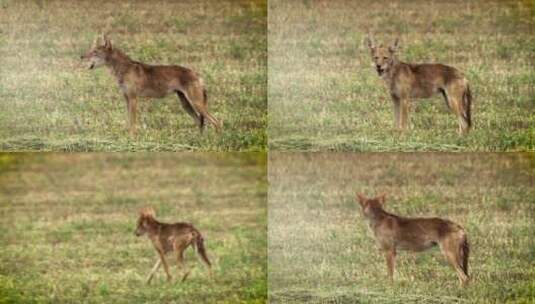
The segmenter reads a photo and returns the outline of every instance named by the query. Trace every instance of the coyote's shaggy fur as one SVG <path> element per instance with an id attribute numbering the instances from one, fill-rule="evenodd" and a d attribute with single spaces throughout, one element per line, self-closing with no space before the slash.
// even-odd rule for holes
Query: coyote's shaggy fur
<path id="1" fill-rule="evenodd" d="M 149 283 L 162 262 L 169 282 L 172 278 L 169 272 L 168 265 L 164 256 L 169 252 L 176 252 L 177 266 L 186 268 L 182 281 L 186 280 L 187 276 L 189 275 L 189 271 L 184 261 L 184 252 L 190 245 L 196 250 L 199 256 L 208 268 L 210 275 L 212 278 L 211 263 L 207 255 L 202 234 L 190 223 L 176 223 L 172 224 L 162 223 L 156 220 L 154 210 L 149 207 L 140 210 L 135 232 L 136 236 L 140 236 L 146 233 L 153 244 L 159 256 L 158 260 L 152 269 L 147 279 L 147 283 Z"/>
<path id="2" fill-rule="evenodd" d="M 380 250 L 384 252 L 388 269 L 389 280 L 393 280 L 395 260 L 396 253 L 398 249 L 419 252 L 438 245 L 446 259 L 455 269 L 461 285 L 465 285 L 469 281 L 468 268 L 469 246 L 466 234 L 462 227 L 448 220 L 437 218 L 407 218 L 399 216 L 386 212 L 383 208 L 385 201 L 385 194 L 375 198 L 368 198 L 359 193 L 357 199 L 361 206 L 363 216 L 369 221 L 369 226 L 374 234 L 377 243 Z"/>
<path id="3" fill-rule="evenodd" d="M 199 126 L 201 132 L 203 131 L 206 118 L 219 132 L 221 126 L 220 122 L 208 112 L 207 93 L 201 78 L 192 70 L 181 66 L 173 65 L 150 65 L 135 61 L 118 49 L 112 46 L 111 42 L 106 36 L 102 35 L 103 44 L 99 44 L 99 37 L 96 38 L 90 50 L 80 57 L 84 60 L 88 60 L 90 69 L 104 65 L 108 67 L 116 78 L 125 99 L 128 113 L 129 133 L 135 133 L 137 116 L 137 97 L 146 97 L 162 98 L 171 93 L 176 93 L 187 113 L 192 116 Z"/>
<path id="4" fill-rule="evenodd" d="M 411 104 L 411 98 L 428 98 L 438 93 L 442 94 L 448 107 L 458 116 L 458 130 L 459 134 L 467 133 L 472 125 L 471 114 L 471 105 L 472 97 L 468 82 L 462 73 L 458 70 L 452 67 L 441 64 L 413 64 L 401 62 L 397 58 L 397 52 L 399 48 L 399 43 L 397 38 L 393 45 L 387 47 L 382 45 L 377 46 L 372 38 L 368 36 L 367 41 L 375 67 L 380 77 L 384 79 L 389 89 L 392 100 L 394 104 L 394 119 L 396 128 L 406 129 L 409 125 L 409 121 L 408 117 Z"/>

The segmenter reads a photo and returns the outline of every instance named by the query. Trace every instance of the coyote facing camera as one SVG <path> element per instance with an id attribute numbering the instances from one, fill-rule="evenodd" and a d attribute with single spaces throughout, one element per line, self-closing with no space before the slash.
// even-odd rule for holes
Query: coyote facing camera
<path id="1" fill-rule="evenodd" d="M 397 53 L 399 49 L 399 42 L 398 38 L 391 46 L 377 45 L 371 36 L 366 38 L 375 68 L 380 77 L 386 82 L 394 105 L 394 115 L 395 127 L 401 129 L 407 129 L 409 124 L 409 114 L 412 98 L 429 98 L 436 94 L 440 94 L 444 97 L 446 104 L 458 117 L 458 134 L 468 133 L 472 125 L 471 110 L 472 97 L 468 82 L 460 71 L 452 67 L 441 64 L 414 64 L 401 62 L 397 58 Z"/>
<path id="2" fill-rule="evenodd" d="M 101 39 L 97 36 L 92 46 L 80 59 L 88 61 L 88 68 L 92 69 L 102 66 L 107 66 L 116 79 L 125 99 L 128 115 L 128 126 L 131 134 L 136 133 L 137 113 L 137 101 L 138 97 L 162 98 L 171 93 L 176 93 L 184 109 L 197 123 L 202 134 L 206 119 L 219 131 L 221 127 L 220 122 L 208 112 L 207 93 L 202 80 L 192 69 L 175 65 L 151 65 L 132 60 L 124 53 L 112 45 L 111 41 L 103 34 Z"/>

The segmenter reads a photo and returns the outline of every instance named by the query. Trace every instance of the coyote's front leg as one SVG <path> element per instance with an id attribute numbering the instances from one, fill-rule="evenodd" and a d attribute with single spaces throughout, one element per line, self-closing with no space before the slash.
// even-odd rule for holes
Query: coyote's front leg
<path id="1" fill-rule="evenodd" d="M 402 130 L 407 130 L 409 127 L 409 121 L 410 103 L 410 99 L 406 98 L 401 98 L 400 105 L 401 109 L 400 110 L 400 125 Z"/>
<path id="2" fill-rule="evenodd" d="M 128 126 L 129 132 L 132 136 L 136 134 L 137 112 L 137 97 L 133 94 L 124 94 L 124 95 L 126 102 L 127 109 L 128 115 Z"/>
<path id="3" fill-rule="evenodd" d="M 390 282 L 393 282 L 394 271 L 395 269 L 395 265 L 396 249 L 394 248 L 390 248 L 385 251 L 385 257 L 387 266 L 388 274 L 388 275 Z"/>
<path id="4" fill-rule="evenodd" d="M 152 269 L 147 278 L 147 284 L 150 284 L 151 281 L 156 271 L 157 271 L 161 264 L 161 260 L 159 257 Z"/>
<path id="5" fill-rule="evenodd" d="M 397 96 L 393 95 L 392 94 L 392 98 L 394 113 L 394 128 L 399 129 L 401 129 L 400 118 L 400 109 L 401 103 L 400 105 L 400 100 Z"/>
<path id="6" fill-rule="evenodd" d="M 163 263 L 165 272 L 166 272 L 167 276 L 167 281 L 170 282 L 171 282 L 172 278 L 169 271 L 169 267 L 165 258 L 165 255 L 163 251 L 158 250 L 159 256 L 160 254 L 161 262 Z"/>

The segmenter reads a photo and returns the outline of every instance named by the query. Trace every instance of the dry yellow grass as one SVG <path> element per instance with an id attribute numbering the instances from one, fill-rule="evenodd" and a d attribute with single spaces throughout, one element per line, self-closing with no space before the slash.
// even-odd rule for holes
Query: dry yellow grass
<path id="1" fill-rule="evenodd" d="M 265 150 L 267 118 L 267 74 L 266 1 L 217 1 L 213 0 L 191 1 L 16 1 L 0 0 L 0 64 L 2 68 L 0 72 L 0 150 L 91 151 L 255 150 Z M 177 64 L 192 68 L 200 73 L 206 84 L 211 114 L 224 122 L 224 132 L 218 135 L 211 130 L 201 137 L 192 120 L 181 107 L 176 95 L 160 100 L 142 101 L 140 107 L 140 131 L 137 137 L 130 137 L 127 132 L 125 103 L 115 80 L 105 68 L 89 71 L 79 56 L 89 48 L 95 36 L 107 30 L 114 45 L 135 60 L 153 64 Z"/>
<path id="2" fill-rule="evenodd" d="M 535 270 L 531 265 L 535 255 L 533 216 L 535 212 L 535 158 L 529 154 L 441 154 L 433 153 L 399 154 L 331 153 L 271 153 L 269 176 L 269 291 L 271 303 L 528 303 L 534 299 Z M 473 279 L 467 289 L 459 288 L 456 275 L 437 248 L 414 256 L 406 252 L 399 252 L 393 286 L 389 283 L 384 258 L 377 249 L 354 196 L 358 190 L 370 196 L 383 192 L 387 192 L 386 209 L 396 214 L 413 217 L 434 216 L 446 218 L 460 224 L 466 229 L 471 247 L 469 271 Z"/>
<path id="3" fill-rule="evenodd" d="M 348 1 L 344 0 L 324 1 L 291 1 L 271 0 L 269 4 L 268 62 L 269 70 L 269 146 L 274 150 L 403 151 L 504 151 L 533 150 L 535 134 L 535 68 L 535 50 L 533 1 L 429 1 L 421 0 L 399 1 Z M 469 136 L 459 137 L 456 133 L 456 120 L 440 96 L 415 102 L 411 114 L 411 131 L 403 135 L 393 129 L 393 108 L 388 91 L 372 66 L 369 50 L 363 42 L 368 32 L 372 32 L 378 41 L 390 43 L 398 36 L 401 40 L 400 59 L 409 63 L 438 62 L 453 66 L 466 73 L 474 96 L 473 114 L 475 127 Z"/>
<path id="4" fill-rule="evenodd" d="M 81 303 L 239 303 L 264 303 L 267 292 L 267 210 L 266 155 L 261 153 L 209 153 L 87 154 L 0 154 L 0 248 L 0 303 Z M 165 222 L 187 221 L 192 223 L 203 232 L 207 251 L 213 263 L 215 281 L 211 281 L 192 250 L 186 250 L 186 262 L 194 270 L 186 282 L 166 283 L 163 270 L 159 271 L 150 287 L 146 285 L 145 278 L 156 259 L 156 253 L 147 237 L 137 238 L 134 234 L 139 207 L 154 206 L 158 219 Z M 172 274 L 178 278 L 174 259 L 169 258 Z"/>

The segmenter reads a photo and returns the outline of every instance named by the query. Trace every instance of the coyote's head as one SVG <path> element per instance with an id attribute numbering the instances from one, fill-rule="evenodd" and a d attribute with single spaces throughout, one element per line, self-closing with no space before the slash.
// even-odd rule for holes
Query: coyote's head
<path id="1" fill-rule="evenodd" d="M 379 75 L 381 76 L 392 67 L 393 64 L 396 59 L 396 54 L 399 48 L 399 39 L 396 39 L 394 43 L 389 46 L 385 46 L 381 44 L 377 46 L 373 38 L 370 35 L 366 40 L 371 52 L 372 59 L 375 67 Z"/>
<path id="2" fill-rule="evenodd" d="M 112 45 L 110 40 L 103 34 L 102 34 L 101 38 L 97 36 L 94 41 L 92 46 L 86 53 L 81 55 L 81 60 L 88 60 L 88 68 L 91 69 L 104 65 L 108 60 L 112 52 Z M 101 39 L 102 41 L 102 44 L 99 43 Z"/>
<path id="3" fill-rule="evenodd" d="M 135 231 L 135 236 L 140 236 L 144 234 L 150 229 L 151 225 L 155 220 L 155 214 L 154 210 L 150 207 L 147 207 L 140 209 L 137 223 L 137 227 Z"/>
<path id="4" fill-rule="evenodd" d="M 383 210 L 383 205 L 385 202 L 385 194 L 382 194 L 374 198 L 367 198 L 364 194 L 360 193 L 357 193 L 357 199 L 359 203 L 361 206 L 362 214 L 367 218 L 374 218 L 375 214 Z"/>

